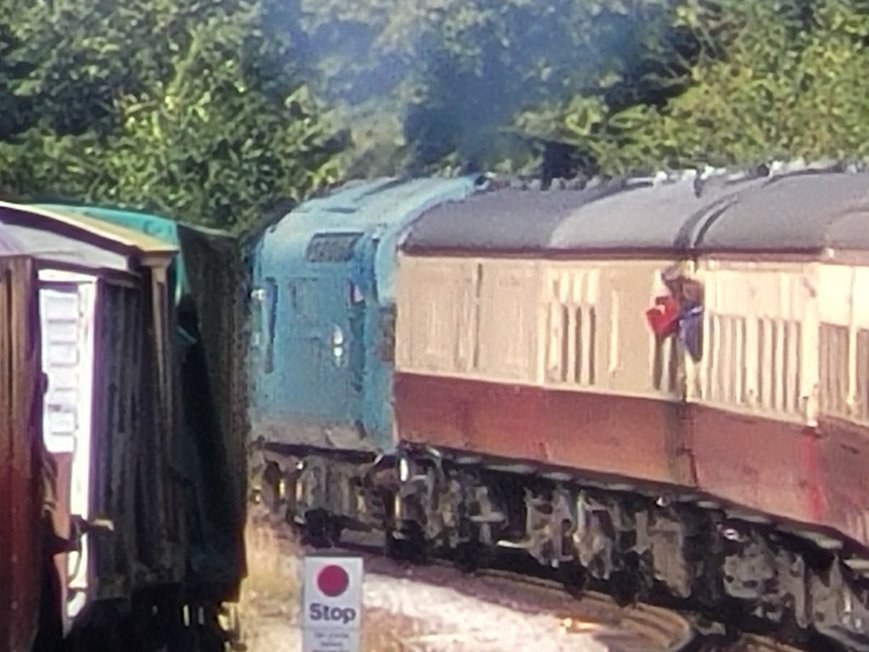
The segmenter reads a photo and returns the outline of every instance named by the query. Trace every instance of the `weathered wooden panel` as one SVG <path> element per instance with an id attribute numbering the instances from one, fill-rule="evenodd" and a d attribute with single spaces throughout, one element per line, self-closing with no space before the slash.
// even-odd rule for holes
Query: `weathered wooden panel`
<path id="1" fill-rule="evenodd" d="M 94 451 L 93 516 L 113 520 L 114 533 L 95 536 L 93 542 L 98 598 L 125 597 L 130 589 L 144 584 L 177 581 L 183 577 L 185 536 L 178 439 L 172 436 L 175 420 L 169 399 L 166 374 L 171 373 L 165 345 L 157 346 L 157 339 L 166 332 L 165 313 L 168 302 L 165 293 L 152 302 L 153 285 L 149 274 L 143 271 L 143 278 L 133 286 L 101 281 L 96 311 L 94 413 L 95 430 Z"/>
<path id="2" fill-rule="evenodd" d="M 41 382 L 37 295 L 33 268 L 28 258 L 0 259 L 0 649 L 12 652 L 29 651 L 36 630 L 42 573 L 40 527 L 42 510 L 41 475 L 42 450 L 41 441 Z"/>

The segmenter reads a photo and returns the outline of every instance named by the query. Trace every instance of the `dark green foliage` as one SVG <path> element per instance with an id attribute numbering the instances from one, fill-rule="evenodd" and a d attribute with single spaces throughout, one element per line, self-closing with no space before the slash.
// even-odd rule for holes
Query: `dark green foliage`
<path id="1" fill-rule="evenodd" d="M 548 151 L 589 169 L 610 172 L 703 163 L 750 163 L 775 156 L 860 155 L 866 149 L 866 45 L 869 22 L 866 0 L 553 0 L 545 3 L 534 0 L 422 0 L 412 3 L 395 0 L 295 0 L 306 33 L 310 72 L 353 128 L 356 146 L 351 152 L 350 169 L 455 169 L 464 165 L 509 170 L 537 168 L 540 159 L 529 143 L 549 143 Z M 552 143 L 567 145 L 574 150 L 570 157 Z"/>
<path id="2" fill-rule="evenodd" d="M 48 195 L 141 207 L 224 228 L 242 227 L 258 218 L 260 208 L 278 196 L 301 197 L 338 174 L 334 155 L 344 144 L 329 131 L 322 112 L 296 74 L 288 40 L 269 28 L 260 0 L 133 0 L 128 2 L 71 0 L 4 1 L 0 24 L 7 50 L 0 68 L 0 107 L 8 107 L 0 134 L 0 191 L 15 198 Z"/>
<path id="3" fill-rule="evenodd" d="M 597 95 L 581 95 L 545 112 L 529 112 L 520 121 L 527 125 L 559 125 L 557 139 L 577 145 L 591 154 L 605 171 L 614 172 L 663 166 L 754 165 L 778 157 L 802 157 L 807 159 L 864 157 L 869 151 L 869 76 L 869 54 L 863 46 L 869 36 L 869 8 L 864 0 L 718 0 L 714 5 L 698 0 L 683 0 L 676 15 L 678 23 L 698 35 L 702 47 L 698 62 L 689 69 L 687 90 L 658 107 L 648 101 L 617 109 Z"/>
<path id="4" fill-rule="evenodd" d="M 297 0 L 307 37 L 308 59 L 322 92 L 337 103 L 355 135 L 354 164 L 363 169 L 409 166 L 416 169 L 469 166 L 516 170 L 532 162 L 526 130 L 517 134 L 513 123 L 523 109 L 535 111 L 548 103 L 566 101 L 580 92 L 607 98 L 614 105 L 632 104 L 640 99 L 662 100 L 676 89 L 653 83 L 651 73 L 677 68 L 698 49 L 690 33 L 676 25 L 672 0 L 644 0 L 636 2 L 590 2 L 586 0 L 503 0 L 427 0 L 411 3 L 400 0 Z"/>
<path id="5" fill-rule="evenodd" d="M 92 0 L 1 0 L 0 5 L 0 191 L 9 196 L 52 195 L 152 209 L 210 225 L 232 228 L 249 224 L 279 197 L 303 198 L 318 187 L 345 176 L 482 169 L 564 175 L 578 171 L 608 173 L 707 164 L 753 164 L 774 157 L 860 156 L 867 153 L 869 8 L 866 0 L 421 0 Z"/>

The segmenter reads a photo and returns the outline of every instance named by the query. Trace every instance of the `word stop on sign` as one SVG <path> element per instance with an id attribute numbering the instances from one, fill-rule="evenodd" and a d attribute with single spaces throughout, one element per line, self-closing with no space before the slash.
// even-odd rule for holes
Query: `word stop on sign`
<path id="1" fill-rule="evenodd" d="M 364 571 L 362 558 L 357 556 L 342 556 L 330 554 L 313 554 L 305 557 L 302 609 L 303 643 L 303 652 L 358 652 L 360 648 L 360 635 L 362 615 L 362 587 Z"/>

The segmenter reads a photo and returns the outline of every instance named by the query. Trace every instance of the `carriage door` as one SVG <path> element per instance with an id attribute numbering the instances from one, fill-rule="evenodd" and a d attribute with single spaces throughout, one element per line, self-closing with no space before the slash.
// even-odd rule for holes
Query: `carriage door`
<path id="1" fill-rule="evenodd" d="M 69 535 L 69 515 L 78 515 L 86 519 L 90 518 L 92 420 L 96 279 L 89 276 L 43 269 L 40 273 L 40 315 L 42 335 L 42 368 L 47 377 L 47 390 L 44 398 L 43 433 L 45 447 L 55 460 L 57 466 L 55 527 L 62 536 Z M 88 543 L 86 535 L 81 541 L 81 552 L 58 556 L 58 566 L 65 595 L 65 621 L 74 618 L 86 604 L 89 585 L 89 566 Z"/>

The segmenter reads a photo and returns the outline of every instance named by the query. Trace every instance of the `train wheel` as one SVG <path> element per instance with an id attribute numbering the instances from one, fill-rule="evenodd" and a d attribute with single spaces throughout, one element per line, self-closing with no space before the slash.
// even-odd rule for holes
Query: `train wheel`
<path id="1" fill-rule="evenodd" d="M 280 491 L 281 472 L 277 464 L 272 462 L 267 464 L 262 474 L 260 493 L 261 498 L 264 505 L 272 514 L 278 514 L 281 502 Z"/>
<path id="2" fill-rule="evenodd" d="M 329 514 L 324 510 L 317 509 L 309 511 L 305 515 L 305 522 L 302 534 L 302 541 L 304 545 L 310 545 L 316 548 L 328 548 L 333 547 L 335 541 L 340 539 L 341 528 L 339 523 Z"/>
<path id="3" fill-rule="evenodd" d="M 230 605 L 225 605 L 221 612 L 223 617 L 221 620 L 226 623 L 222 628 L 226 633 L 227 645 L 227 649 L 234 652 L 242 652 L 248 648 L 243 642 L 244 636 L 238 605 L 232 604 Z"/>
<path id="4" fill-rule="evenodd" d="M 635 603 L 637 599 L 639 588 L 639 583 L 635 573 L 629 570 L 615 571 L 611 577 L 612 596 L 618 605 L 623 607 L 631 605 Z"/>
<path id="5" fill-rule="evenodd" d="M 219 610 L 215 605 L 209 604 L 201 606 L 202 620 L 199 624 L 198 631 L 198 639 L 199 646 L 196 652 L 224 652 L 227 648 L 228 638 L 227 634 L 221 626 L 219 616 Z"/>
<path id="6" fill-rule="evenodd" d="M 632 604 L 646 596 L 652 588 L 654 580 L 649 567 L 649 561 L 635 553 L 628 553 L 625 557 L 625 567 L 614 572 L 612 576 L 613 597 L 617 603 L 623 607 Z"/>
<path id="7" fill-rule="evenodd" d="M 462 541 L 456 547 L 454 553 L 454 563 L 459 570 L 464 573 L 472 573 L 480 569 L 480 547 L 478 541 Z"/>
<path id="8" fill-rule="evenodd" d="M 212 604 L 193 604 L 182 606 L 178 611 L 182 626 L 174 631 L 168 646 L 168 652 L 225 652 L 228 648 L 229 636 L 220 623 L 218 608 Z"/>
<path id="9" fill-rule="evenodd" d="M 588 585 L 589 579 L 587 571 L 577 562 L 569 562 L 560 565 L 558 572 L 559 578 L 565 590 L 573 597 L 577 599 L 581 598 Z"/>
<path id="10" fill-rule="evenodd" d="M 491 565 L 494 559 L 494 550 L 484 545 L 477 539 L 470 539 L 459 543 L 455 548 L 452 556 L 455 565 L 461 572 L 470 574 L 483 569 Z"/>
<path id="11" fill-rule="evenodd" d="M 423 529 L 417 522 L 409 522 L 404 524 L 402 528 L 396 532 L 392 539 L 392 557 L 398 560 L 419 563 L 426 561 L 430 552 L 430 548 Z"/>
<path id="12" fill-rule="evenodd" d="M 66 638 L 64 647 L 67 652 L 114 652 L 118 650 L 134 650 L 138 652 L 142 647 L 142 641 L 135 641 L 135 637 L 131 636 L 129 618 L 121 613 L 110 603 L 92 605 L 93 609 L 86 624 L 75 630 Z"/>

